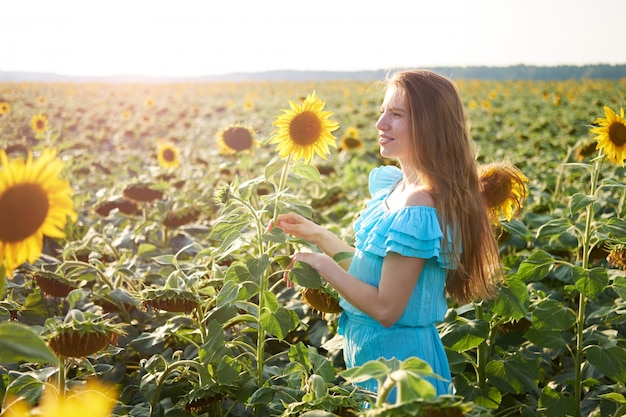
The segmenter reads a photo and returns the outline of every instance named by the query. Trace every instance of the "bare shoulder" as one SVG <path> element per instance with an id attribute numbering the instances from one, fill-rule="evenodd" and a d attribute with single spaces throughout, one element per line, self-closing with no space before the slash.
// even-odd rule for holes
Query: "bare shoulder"
<path id="1" fill-rule="evenodd" d="M 406 202 L 407 206 L 421 206 L 434 207 L 434 200 L 430 192 L 423 190 L 413 190 L 407 197 Z"/>

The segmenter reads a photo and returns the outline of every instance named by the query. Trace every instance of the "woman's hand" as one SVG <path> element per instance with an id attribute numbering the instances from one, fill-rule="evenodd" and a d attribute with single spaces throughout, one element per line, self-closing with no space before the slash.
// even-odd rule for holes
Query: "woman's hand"
<path id="1" fill-rule="evenodd" d="M 315 237 L 319 232 L 320 226 L 298 214 L 294 213 L 285 213 L 287 214 L 282 214 L 277 217 L 276 224 L 270 224 L 269 227 L 270 231 L 274 227 L 280 228 L 287 234 L 313 242 L 315 242 Z"/>
<path id="2" fill-rule="evenodd" d="M 276 223 L 272 222 L 268 225 L 268 231 L 275 227 L 282 229 L 285 233 L 298 238 L 304 239 L 316 245 L 326 254 L 331 257 L 340 252 L 354 252 L 354 248 L 343 241 L 333 233 L 300 215 L 295 213 L 288 213 L 277 216 Z M 341 262 L 341 267 L 346 270 L 350 267 L 350 260 Z"/>
<path id="3" fill-rule="evenodd" d="M 325 254 L 314 252 L 297 252 L 292 256 L 289 264 L 283 272 L 283 279 L 288 287 L 293 287 L 293 283 L 289 278 L 289 274 L 297 262 L 307 263 L 319 273 L 321 277 L 325 279 L 332 270 L 332 268 L 339 268 L 332 258 Z"/>

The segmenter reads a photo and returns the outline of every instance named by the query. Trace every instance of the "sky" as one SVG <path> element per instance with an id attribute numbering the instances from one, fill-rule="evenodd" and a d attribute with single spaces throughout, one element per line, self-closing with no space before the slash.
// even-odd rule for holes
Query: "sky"
<path id="1" fill-rule="evenodd" d="M 314 0 L 0 0 L 0 71 L 46 72 L 67 75 L 98 76 L 126 75 L 169 76 L 194 76 L 290 69 L 302 70 L 350 71 L 447 66 L 472 66 L 626 64 L 626 49 L 623 32 L 626 0 Z"/>

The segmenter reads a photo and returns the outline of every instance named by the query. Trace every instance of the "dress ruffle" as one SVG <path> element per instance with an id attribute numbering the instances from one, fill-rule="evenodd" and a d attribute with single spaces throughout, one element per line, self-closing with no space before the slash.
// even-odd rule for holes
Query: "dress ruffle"
<path id="1" fill-rule="evenodd" d="M 377 167 L 371 170 L 369 175 L 368 184 L 370 194 L 374 199 L 381 192 L 387 193 L 396 183 L 402 179 L 402 171 L 394 166 L 391 165 L 387 166 L 383 166 Z"/>
<path id="2" fill-rule="evenodd" d="M 383 257 L 389 252 L 394 252 L 406 256 L 426 259 L 435 258 L 441 268 L 453 269 L 447 255 L 451 251 L 442 251 L 441 243 L 443 235 L 435 208 L 427 206 L 408 206 L 396 211 L 390 211 L 386 208 L 384 200 L 395 185 L 402 177 L 402 173 L 398 168 L 391 166 L 382 166 L 374 169 L 370 175 L 370 191 L 373 197 L 355 223 L 355 245 L 359 250 Z"/>

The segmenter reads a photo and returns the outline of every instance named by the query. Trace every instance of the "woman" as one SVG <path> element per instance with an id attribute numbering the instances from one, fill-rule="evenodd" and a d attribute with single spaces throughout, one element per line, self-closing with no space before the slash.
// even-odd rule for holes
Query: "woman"
<path id="1" fill-rule="evenodd" d="M 446 78 L 429 71 L 405 71 L 394 74 L 388 81 L 380 116 L 376 124 L 379 135 L 380 155 L 397 161 L 400 167 L 384 166 L 373 169 L 369 177 L 369 187 L 372 198 L 355 222 L 355 249 L 349 246 L 329 231 L 298 215 L 291 213 L 278 216 L 276 225 L 287 233 L 315 243 L 324 253 L 295 253 L 284 277 L 297 261 L 308 263 L 340 294 L 343 311 L 339 321 L 339 331 L 344 337 L 344 359 L 349 368 L 381 357 L 402 360 L 414 356 L 425 360 L 441 378 L 431 380 L 438 394 L 451 393 L 451 375 L 446 355 L 435 325 L 442 320 L 447 309 L 446 292 L 458 304 L 493 296 L 495 281 L 502 276 L 497 245 L 480 191 L 477 165 L 463 107 L 456 86 Z M 346 271 L 331 258 L 334 254 L 347 251 L 355 253 Z M 366 389 L 377 391 L 377 381 L 371 380 L 363 384 Z"/>

